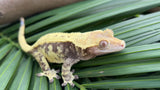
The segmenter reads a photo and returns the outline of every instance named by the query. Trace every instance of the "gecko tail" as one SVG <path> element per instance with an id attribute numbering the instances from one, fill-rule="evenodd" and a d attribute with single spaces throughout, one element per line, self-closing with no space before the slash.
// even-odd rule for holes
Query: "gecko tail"
<path id="1" fill-rule="evenodd" d="M 26 40 L 24 34 L 25 27 L 24 18 L 22 16 L 20 19 L 20 25 L 18 37 L 18 41 L 23 51 L 28 52 L 33 48 L 26 42 Z"/>

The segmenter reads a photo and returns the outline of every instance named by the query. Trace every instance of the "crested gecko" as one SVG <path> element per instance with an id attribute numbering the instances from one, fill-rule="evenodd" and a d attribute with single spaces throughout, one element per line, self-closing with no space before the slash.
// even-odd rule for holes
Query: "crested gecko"
<path id="1" fill-rule="evenodd" d="M 57 75 L 58 71 L 59 70 L 51 69 L 48 63 L 63 63 L 62 68 L 62 73 L 61 73 L 63 81 L 64 81 L 62 85 L 63 86 L 64 86 L 68 83 L 72 86 L 74 86 L 73 81 L 73 80 L 78 78 L 78 76 L 77 75 L 73 75 L 73 72 L 71 71 L 70 70 L 72 66 L 73 65 L 81 60 L 88 60 L 97 56 L 106 54 L 119 51 L 125 48 L 125 41 L 119 39 L 114 37 L 113 31 L 109 29 L 104 30 L 98 30 L 82 33 L 78 32 L 70 33 L 60 33 L 62 32 L 54 33 L 50 33 L 43 36 L 38 40 L 31 46 L 26 42 L 24 34 L 25 26 L 24 22 L 24 18 L 21 18 L 21 24 L 19 30 L 18 40 L 21 47 L 23 51 L 31 54 L 36 60 L 39 64 L 42 70 L 42 72 L 38 73 L 37 76 L 44 76 L 48 77 L 49 81 L 49 82 L 53 82 L 54 79 L 52 78 L 57 78 L 57 79 L 61 78 Z"/>

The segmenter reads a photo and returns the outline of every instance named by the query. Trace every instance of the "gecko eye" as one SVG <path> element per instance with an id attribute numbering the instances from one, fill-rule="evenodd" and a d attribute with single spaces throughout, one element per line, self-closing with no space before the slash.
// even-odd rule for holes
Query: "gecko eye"
<path id="1" fill-rule="evenodd" d="M 105 40 L 101 40 L 99 43 L 99 47 L 100 49 L 104 49 L 107 48 L 107 47 L 109 43 Z"/>

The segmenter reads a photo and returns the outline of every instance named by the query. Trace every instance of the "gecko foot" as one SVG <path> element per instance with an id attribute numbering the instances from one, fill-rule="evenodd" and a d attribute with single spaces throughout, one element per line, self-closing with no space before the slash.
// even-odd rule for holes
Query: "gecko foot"
<path id="1" fill-rule="evenodd" d="M 71 86 L 72 87 L 76 86 L 75 85 L 73 82 L 71 83 L 69 83 Z M 62 83 L 62 86 L 66 86 L 67 84 L 68 83 Z"/>
<path id="2" fill-rule="evenodd" d="M 40 77 L 40 76 L 44 76 L 48 77 L 50 83 L 51 83 L 55 80 L 52 78 L 61 79 L 59 78 L 61 77 L 56 74 L 60 71 L 58 70 L 55 71 L 53 68 L 52 70 L 44 71 L 40 73 L 36 74 L 36 75 Z"/>
<path id="3" fill-rule="evenodd" d="M 62 75 L 62 76 L 64 83 L 63 81 L 62 86 L 66 86 L 67 84 L 67 83 L 71 85 L 73 88 L 74 86 L 73 80 L 76 79 L 78 79 L 78 75 L 73 75 L 73 72 L 69 72 L 68 74 L 64 75 Z"/>

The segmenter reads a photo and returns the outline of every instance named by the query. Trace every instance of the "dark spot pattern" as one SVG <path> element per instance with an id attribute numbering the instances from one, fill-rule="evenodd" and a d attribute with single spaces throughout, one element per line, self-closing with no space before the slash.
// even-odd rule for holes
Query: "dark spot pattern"
<path id="1" fill-rule="evenodd" d="M 45 50 L 45 53 L 48 53 L 49 51 L 48 47 L 51 45 L 52 46 L 52 50 L 55 54 L 56 52 L 58 57 L 65 59 L 70 58 L 74 59 L 78 59 L 79 57 L 80 52 L 79 54 L 80 51 L 81 53 L 81 49 L 80 48 L 75 46 L 73 43 L 69 42 L 57 42 L 55 43 L 44 43 L 44 44 L 37 47 L 36 49 L 40 47 L 41 48 Z M 58 47 L 60 47 L 61 45 L 61 48 L 62 52 L 58 52 L 57 46 Z M 64 55 L 64 57 L 60 57 L 60 55 L 57 54 L 59 54 Z M 75 49 L 78 48 L 78 50 Z"/>
<path id="2" fill-rule="evenodd" d="M 52 51 L 56 53 L 59 51 L 57 49 L 58 43 L 49 43 L 52 47 Z"/>
<path id="3" fill-rule="evenodd" d="M 45 53 L 49 54 L 48 53 L 49 49 L 48 48 L 48 44 L 45 44 L 45 48 L 44 46 L 45 50 Z"/>
<path id="4" fill-rule="evenodd" d="M 85 49 L 81 49 L 80 47 L 75 46 L 75 44 L 71 42 L 58 42 L 54 43 L 45 43 L 42 45 L 40 45 L 33 50 L 34 53 L 37 49 L 38 51 L 38 48 L 44 49 L 46 54 L 49 52 L 49 48 L 50 44 L 52 47 L 52 51 L 58 55 L 56 56 L 65 60 L 69 58 L 71 58 L 73 60 L 77 59 L 81 59 L 84 60 L 82 59 L 86 60 L 89 59 L 93 57 L 93 55 L 91 55 L 91 54 L 88 49 L 89 48 Z M 58 52 L 58 51 L 57 47 L 61 48 L 62 52 Z M 55 60 L 58 60 L 56 57 Z M 62 57 L 63 56 L 65 57 Z"/>
<path id="5" fill-rule="evenodd" d="M 42 54 L 38 54 L 38 56 L 40 59 L 41 62 L 42 60 L 43 55 Z"/>
<path id="6" fill-rule="evenodd" d="M 69 70 L 62 70 L 63 73 L 69 72 L 71 71 Z M 64 66 L 63 68 L 65 68 Z M 64 75 L 65 74 L 63 74 L 63 75 Z"/>
<path id="7" fill-rule="evenodd" d="M 64 63 L 62 67 L 65 68 L 69 67 L 67 66 L 72 66 L 66 63 L 65 64 Z"/>
<path id="8" fill-rule="evenodd" d="M 63 46 L 62 54 L 65 55 L 66 60 L 67 58 L 78 59 L 79 57 L 78 54 L 80 52 L 76 51 L 76 46 L 73 43 L 70 42 L 66 42 L 66 43 L 61 43 L 62 46 Z M 67 51 L 66 51 L 67 50 Z M 66 53 L 67 52 L 67 53 Z"/>
<path id="9" fill-rule="evenodd" d="M 65 81 L 70 81 L 71 79 L 71 75 L 69 74 L 67 75 L 64 76 L 66 77 L 62 76 L 65 78 Z"/>
<path id="10" fill-rule="evenodd" d="M 46 61 L 46 59 L 44 55 L 40 52 L 38 51 L 38 47 L 36 48 L 31 51 L 29 51 L 30 55 L 31 53 L 34 58 L 35 56 L 35 58 L 39 64 L 41 68 L 43 71 L 50 70 L 50 68 L 48 64 L 49 63 L 46 63 L 45 59 Z M 42 49 L 44 46 L 41 46 Z M 41 59 L 44 58 L 44 61 Z"/>

